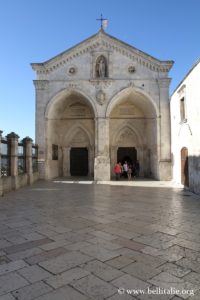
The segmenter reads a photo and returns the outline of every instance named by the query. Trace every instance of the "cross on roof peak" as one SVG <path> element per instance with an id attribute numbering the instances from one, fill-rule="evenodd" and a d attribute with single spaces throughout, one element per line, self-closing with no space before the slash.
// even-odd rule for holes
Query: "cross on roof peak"
<path id="1" fill-rule="evenodd" d="M 101 30 L 107 29 L 106 28 L 108 23 L 108 19 L 103 18 L 102 13 L 101 16 L 98 20 L 97 18 L 96 20 L 101 22 Z"/>

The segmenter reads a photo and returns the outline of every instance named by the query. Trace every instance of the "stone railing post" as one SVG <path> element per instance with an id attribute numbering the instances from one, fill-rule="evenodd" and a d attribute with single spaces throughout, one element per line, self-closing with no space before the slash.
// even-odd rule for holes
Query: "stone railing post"
<path id="1" fill-rule="evenodd" d="M 33 176 L 32 159 L 32 144 L 33 140 L 29 137 L 25 137 L 22 141 L 25 146 L 26 168 L 27 178 L 27 182 L 28 184 L 32 184 L 33 182 Z"/>
<path id="2" fill-rule="evenodd" d="M 10 144 L 10 153 L 11 157 L 10 162 L 10 174 L 12 178 L 12 189 L 17 189 L 18 187 L 18 182 L 17 178 L 18 172 L 18 141 L 19 137 L 16 133 L 12 132 L 11 133 L 7 135 L 7 139 Z"/>
<path id="3" fill-rule="evenodd" d="M 1 143 L 2 135 L 3 131 L 1 129 L 0 132 L 0 178 L 1 176 Z"/>

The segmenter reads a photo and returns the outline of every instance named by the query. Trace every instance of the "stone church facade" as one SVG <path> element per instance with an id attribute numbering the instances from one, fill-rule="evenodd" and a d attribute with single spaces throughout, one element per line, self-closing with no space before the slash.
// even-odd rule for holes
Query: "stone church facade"
<path id="1" fill-rule="evenodd" d="M 170 79 L 167 74 L 173 65 L 173 61 L 161 61 L 107 34 L 101 29 L 98 33 L 44 63 L 32 63 L 32 69 L 37 72 L 37 77 L 34 81 L 36 94 L 36 141 L 39 146 L 39 155 L 40 177 L 46 179 L 62 176 L 66 177 L 87 175 L 97 180 L 110 180 L 113 174 L 114 163 L 118 160 L 123 161 L 128 159 L 133 163 L 138 159 L 141 166 L 141 176 L 152 177 L 159 180 L 171 180 L 171 152 L 170 129 L 169 89 Z"/>

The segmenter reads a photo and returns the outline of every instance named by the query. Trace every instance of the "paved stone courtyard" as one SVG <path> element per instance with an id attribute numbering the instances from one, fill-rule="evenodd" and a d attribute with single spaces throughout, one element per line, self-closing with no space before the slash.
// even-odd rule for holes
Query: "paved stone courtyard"
<path id="1" fill-rule="evenodd" d="M 33 299 L 42 300 L 86 300 L 95 299 L 122 300 L 135 299 L 144 300 L 148 299 L 157 300 L 200 299 L 200 197 L 189 192 L 177 188 L 145 186 L 126 186 L 103 184 L 73 184 L 62 182 L 39 182 L 31 186 L 5 195 L 0 201 L 0 300 L 29 300 Z"/>

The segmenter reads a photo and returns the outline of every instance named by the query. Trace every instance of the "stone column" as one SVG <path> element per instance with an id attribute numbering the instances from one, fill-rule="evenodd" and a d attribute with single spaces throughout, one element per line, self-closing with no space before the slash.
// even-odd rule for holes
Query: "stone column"
<path id="1" fill-rule="evenodd" d="M 47 101 L 48 93 L 48 81 L 46 80 L 34 80 L 35 89 L 36 97 L 36 143 L 37 143 L 39 147 L 38 158 L 38 162 L 39 178 L 44 179 L 48 178 L 46 173 L 47 171 L 46 160 L 47 160 L 46 153 L 47 143 L 46 132 L 45 111 Z"/>
<path id="2" fill-rule="evenodd" d="M 96 149 L 95 153 L 94 174 L 94 179 L 103 181 L 104 180 L 110 180 L 110 167 L 109 146 L 109 119 L 108 119 L 100 117 L 96 119 L 96 125 L 95 130 L 96 128 L 95 141 Z"/>
<path id="3" fill-rule="evenodd" d="M 3 194 L 3 186 L 1 176 L 1 150 L 0 153 L 0 196 L 4 195 Z M 1 149 L 1 143 L 2 135 L 3 131 L 1 129 L 0 132 L 0 151 Z"/>
<path id="4" fill-rule="evenodd" d="M 94 148 L 93 146 L 89 146 L 88 149 L 88 155 L 89 163 L 88 161 L 89 169 L 88 175 L 91 177 L 95 176 L 94 175 Z"/>
<path id="5" fill-rule="evenodd" d="M 160 133 L 160 149 L 159 158 L 160 156 L 159 165 L 159 179 L 162 180 L 170 180 L 171 178 L 171 141 L 170 120 L 170 114 L 169 93 L 169 84 L 171 80 L 171 79 L 168 78 L 158 79 L 158 83 L 160 94 L 160 113 L 161 117 L 159 121 L 157 122 L 160 122 L 159 135 Z"/>
<path id="6" fill-rule="evenodd" d="M 18 187 L 18 182 L 17 178 L 18 172 L 18 141 L 19 137 L 16 133 L 12 132 L 11 133 L 7 135 L 7 139 L 10 144 L 10 152 L 11 156 L 10 167 L 10 172 L 12 179 L 12 189 L 17 189 Z"/>
<path id="7" fill-rule="evenodd" d="M 110 164 L 111 168 L 110 173 L 111 178 L 114 177 L 114 173 L 113 171 L 115 164 L 117 161 L 117 151 L 118 147 L 116 146 L 111 146 L 110 149 Z"/>
<path id="8" fill-rule="evenodd" d="M 25 137 L 22 141 L 25 146 L 26 162 L 26 168 L 27 178 L 27 182 L 28 184 L 32 184 L 33 182 L 33 176 L 32 159 L 32 142 L 33 142 L 31 138 L 29 137 Z"/>

